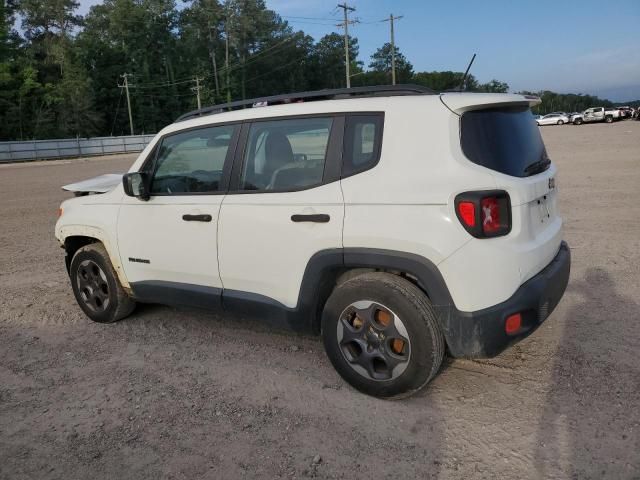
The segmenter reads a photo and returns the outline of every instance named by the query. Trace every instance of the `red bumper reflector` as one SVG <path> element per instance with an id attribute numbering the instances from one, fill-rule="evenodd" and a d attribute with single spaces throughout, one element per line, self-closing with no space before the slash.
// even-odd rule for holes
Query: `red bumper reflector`
<path id="1" fill-rule="evenodd" d="M 522 318 L 520 312 L 515 314 L 511 315 L 506 319 L 505 326 L 505 332 L 510 335 L 516 333 L 521 329 L 522 323 Z"/>

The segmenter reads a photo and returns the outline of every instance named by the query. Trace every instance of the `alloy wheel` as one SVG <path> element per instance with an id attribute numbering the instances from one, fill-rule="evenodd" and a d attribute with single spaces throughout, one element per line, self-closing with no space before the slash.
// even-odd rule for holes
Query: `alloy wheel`
<path id="1" fill-rule="evenodd" d="M 411 352 L 411 343 L 405 326 L 399 317 L 386 306 L 376 302 L 365 300 L 352 303 L 343 311 L 337 323 L 337 338 L 341 353 L 350 366 L 359 374 L 371 380 L 383 381 L 395 379 L 404 372 L 409 363 Z"/>
<path id="2" fill-rule="evenodd" d="M 92 312 L 99 313 L 104 312 L 108 307 L 110 302 L 109 295 L 109 287 L 106 275 L 97 263 L 91 260 L 83 260 L 78 267 L 76 277 L 77 286 L 79 294 L 83 302 Z"/>

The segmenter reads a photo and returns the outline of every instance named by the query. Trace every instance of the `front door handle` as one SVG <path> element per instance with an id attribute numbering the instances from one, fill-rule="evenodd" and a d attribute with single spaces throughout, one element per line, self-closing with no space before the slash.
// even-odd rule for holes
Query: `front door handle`
<path id="1" fill-rule="evenodd" d="M 295 214 L 290 217 L 293 222 L 307 222 L 322 223 L 326 223 L 330 221 L 330 216 L 327 214 Z"/>
<path id="2" fill-rule="evenodd" d="M 185 221 L 192 221 L 207 222 L 211 222 L 212 220 L 212 216 L 208 214 L 186 214 L 181 217 Z"/>

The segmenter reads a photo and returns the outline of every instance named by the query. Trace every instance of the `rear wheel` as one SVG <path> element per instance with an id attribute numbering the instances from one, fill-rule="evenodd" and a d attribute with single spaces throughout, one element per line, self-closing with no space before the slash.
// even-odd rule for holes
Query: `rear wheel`
<path id="1" fill-rule="evenodd" d="M 436 375 L 444 356 L 444 339 L 434 312 L 426 295 L 412 283 L 395 275 L 377 272 L 363 274 L 347 281 L 336 288 L 325 305 L 322 321 L 322 336 L 327 355 L 341 377 L 355 388 L 369 395 L 385 398 L 408 396 L 424 386 Z"/>
<path id="2" fill-rule="evenodd" d="M 605 118 L 605 122 L 607 123 L 611 123 L 613 122 L 613 118 L 612 116 L 608 116 Z"/>
<path id="3" fill-rule="evenodd" d="M 127 316 L 135 309 L 135 302 L 127 294 L 122 287 L 112 266 L 105 248 L 101 243 L 93 243 L 83 247 L 75 253 L 70 266 L 70 276 L 74 294 L 79 305 L 84 312 L 91 320 L 102 323 L 112 323 Z"/>
<path id="4" fill-rule="evenodd" d="M 557 125 L 562 125 L 564 124 L 563 120 L 558 120 Z"/>

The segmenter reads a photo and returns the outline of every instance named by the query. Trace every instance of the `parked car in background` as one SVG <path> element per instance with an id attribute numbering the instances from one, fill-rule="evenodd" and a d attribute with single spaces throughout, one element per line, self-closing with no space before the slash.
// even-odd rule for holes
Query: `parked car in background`
<path id="1" fill-rule="evenodd" d="M 612 122 L 613 121 L 620 120 L 624 118 L 624 116 L 621 110 L 617 107 L 613 107 L 609 108 L 605 108 L 605 121 L 608 121 L 606 117 L 610 117 Z"/>
<path id="2" fill-rule="evenodd" d="M 616 107 L 620 112 L 622 117 L 625 118 L 630 118 L 632 117 L 634 112 L 633 110 L 634 109 L 629 106 L 619 106 L 621 107 Z"/>
<path id="3" fill-rule="evenodd" d="M 583 123 L 589 123 L 602 122 L 611 123 L 616 120 L 620 120 L 620 110 L 601 107 L 591 107 L 583 112 L 581 115 L 578 115 L 573 118 L 573 122 L 575 125 L 579 125 Z"/>
<path id="4" fill-rule="evenodd" d="M 548 125 L 561 125 L 569 123 L 569 117 L 564 114 L 555 113 L 551 113 L 546 115 L 541 118 L 536 120 L 536 121 L 539 126 Z"/>

